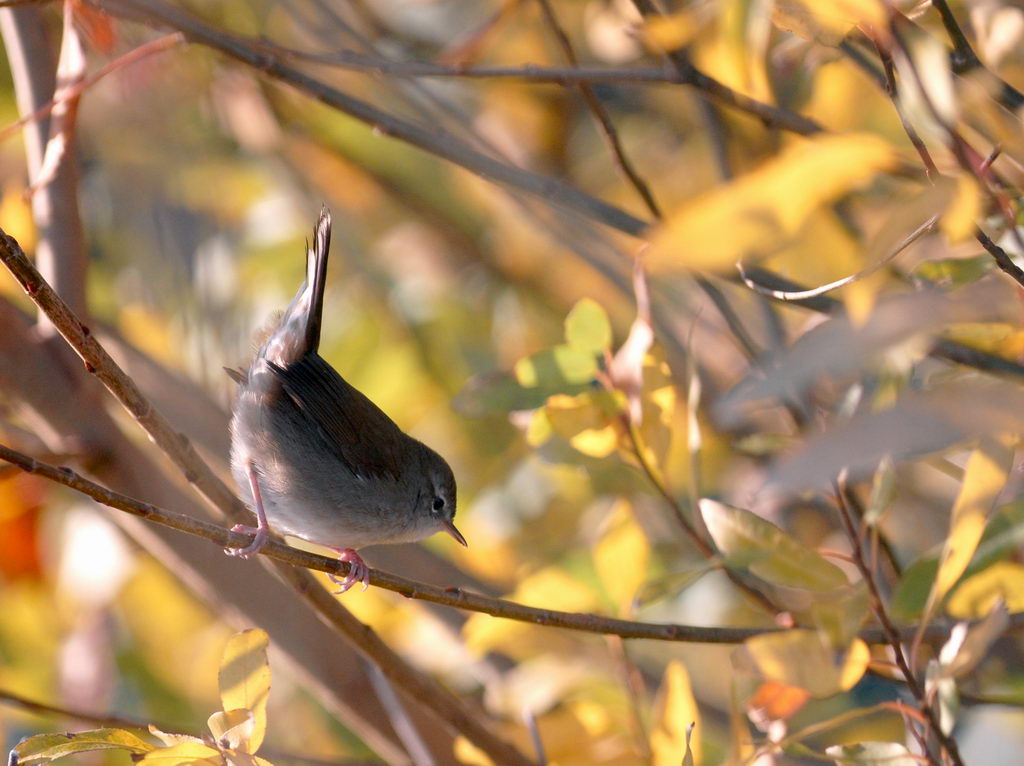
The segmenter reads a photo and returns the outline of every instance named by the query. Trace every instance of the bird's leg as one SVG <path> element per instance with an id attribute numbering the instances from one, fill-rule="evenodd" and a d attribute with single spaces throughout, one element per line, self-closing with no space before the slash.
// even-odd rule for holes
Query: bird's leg
<path id="1" fill-rule="evenodd" d="M 240 524 L 235 524 L 230 531 L 244 533 L 253 535 L 253 540 L 249 545 L 241 548 L 224 548 L 225 552 L 229 555 L 248 558 L 258 553 L 270 539 L 269 532 L 269 524 L 265 513 L 258 481 L 258 477 L 253 463 L 249 462 L 247 466 L 247 474 L 257 518 L 257 527 Z"/>
<path id="2" fill-rule="evenodd" d="M 329 579 L 340 588 L 334 594 L 340 594 L 345 592 L 358 582 L 362 581 L 364 592 L 369 584 L 369 567 L 354 549 L 348 548 L 344 549 L 332 548 L 339 555 L 339 561 L 349 563 L 349 573 L 342 579 L 328 572 Z"/>

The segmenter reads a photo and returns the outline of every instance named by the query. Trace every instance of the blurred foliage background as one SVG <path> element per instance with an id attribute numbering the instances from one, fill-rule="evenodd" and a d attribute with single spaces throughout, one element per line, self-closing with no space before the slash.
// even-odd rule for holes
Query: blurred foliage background
<path id="1" fill-rule="evenodd" d="M 303 279 L 303 246 L 322 203 L 336 222 L 321 354 L 409 432 L 447 457 L 459 481 L 459 525 L 471 546 L 433 537 L 415 551 L 367 550 L 371 566 L 555 609 L 702 626 L 809 627 L 786 645 L 624 641 L 438 608 L 375 588 L 340 599 L 400 654 L 480 709 L 531 758 L 530 718 L 551 764 L 681 763 L 691 721 L 695 763 L 811 763 L 830 746 L 874 740 L 916 746 L 894 700 L 915 706 L 885 644 L 857 644 L 856 630 L 875 623 L 830 482 L 848 468 L 844 504 L 862 510 L 865 546 L 883 600 L 898 625 L 986 617 L 999 596 L 1011 614 L 1024 608 L 1019 474 L 1013 459 L 1022 376 L 1019 289 L 974 235 L 976 225 L 1013 255 L 1024 252 L 1017 229 L 1024 142 L 1014 84 L 1024 87 L 1024 12 L 1013 2 L 966 0 L 950 3 L 980 61 L 965 68 L 940 12 L 927 3 L 698 1 L 668 3 L 665 16 L 627 0 L 417 0 L 374 2 L 226 0 L 175 5 L 207 29 L 421 129 L 438 146 L 476 152 L 608 202 L 638 224 L 634 232 L 550 194 L 528 195 L 395 138 L 387 121 L 372 125 L 205 44 L 180 44 L 120 67 L 86 89 L 77 110 L 74 153 L 88 277 L 83 288 L 91 318 L 142 388 L 224 477 L 233 385 L 221 368 L 247 363 L 258 333 Z M 170 730 L 198 733 L 217 702 L 217 669 L 227 637 L 248 623 L 112 518 L 113 512 L 34 476 L 3 469 L 0 491 L 0 692 L 100 716 L 114 712 Z M 955 668 L 927 641 L 913 657 L 929 674 L 968 763 L 1013 764 L 1023 744 L 1021 646 L 1000 612 Z M 264 755 L 273 762 L 384 758 L 303 674 L 276 666 Z M 42 24 L 56 56 L 64 13 L 75 12 L 90 73 L 174 27 L 160 2 L 115 0 L 20 9 Z M 49 434 L 2 375 L 3 440 L 59 462 L 96 468 L 87 440 Z M 0 148 L 0 225 L 31 254 L 38 239 L 21 140 L 9 136 Z M 9 750 L 27 734 L 79 725 L 0 700 L 0 731 Z M 794 291 L 866 272 L 824 296 L 774 301 L 738 279 L 738 260 L 752 281 Z M 809 138 L 726 103 L 750 98 L 824 128 Z M 606 72 L 583 89 L 526 67 L 571 69 L 561 33 L 583 70 Z M 591 103 L 598 102 L 649 200 L 620 168 Z M 674 82 L 682 61 L 716 80 L 731 96 Z M 457 738 L 436 762 L 487 763 L 470 742 Z M 19 116 L 9 69 L 0 80 L 0 121 L 12 125 Z M 128 417 L 100 397 L 137 450 L 153 452 Z M 13 280 L 0 278 L 0 299 L 25 313 L 32 307 Z M 680 515 L 718 552 L 709 558 L 678 523 Z M 517 69 L 519 76 L 468 76 L 489 68 Z M 417 65 L 438 65 L 444 76 L 425 77 Z M 653 326 L 653 346 L 634 338 Z M 641 295 L 649 277 L 650 322 Z"/>

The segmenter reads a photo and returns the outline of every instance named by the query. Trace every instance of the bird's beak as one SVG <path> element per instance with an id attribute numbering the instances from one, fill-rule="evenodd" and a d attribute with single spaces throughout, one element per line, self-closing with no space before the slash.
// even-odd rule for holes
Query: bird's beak
<path id="1" fill-rule="evenodd" d="M 464 547 L 468 547 L 468 544 L 463 536 L 455 526 L 451 520 L 446 519 L 442 519 L 441 522 L 444 526 L 444 530 L 454 538 L 459 543 Z"/>

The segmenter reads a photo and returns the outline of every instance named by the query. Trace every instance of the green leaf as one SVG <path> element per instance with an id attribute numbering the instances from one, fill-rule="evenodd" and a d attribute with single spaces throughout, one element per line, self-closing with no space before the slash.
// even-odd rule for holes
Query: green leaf
<path id="1" fill-rule="evenodd" d="M 872 526 L 877 524 L 879 520 L 889 508 L 895 493 L 896 473 L 893 458 L 887 454 L 880 462 L 873 479 L 872 490 L 869 502 L 864 514 L 865 523 Z"/>
<path id="2" fill-rule="evenodd" d="M 954 286 L 960 286 L 974 283 L 987 273 L 991 268 L 992 260 L 987 256 L 978 256 L 971 258 L 939 259 L 922 262 L 914 270 L 914 275 L 930 282 Z"/>
<path id="3" fill-rule="evenodd" d="M 585 351 L 600 352 L 610 348 L 612 343 L 612 331 L 608 317 L 604 309 L 595 301 L 589 298 L 585 298 L 577 302 L 565 319 L 565 337 L 568 345 Z"/>
<path id="4" fill-rule="evenodd" d="M 938 556 L 930 555 L 917 560 L 904 570 L 903 575 L 893 594 L 890 607 L 893 616 L 902 621 L 911 621 L 919 617 L 923 610 L 938 570 Z"/>
<path id="5" fill-rule="evenodd" d="M 772 523 L 750 512 L 705 498 L 700 501 L 699 506 L 706 525 L 717 547 L 734 566 L 746 567 L 758 577 L 778 585 L 825 592 L 848 586 L 848 581 L 842 570 L 798 542 Z"/>
<path id="6" fill-rule="evenodd" d="M 70 755 L 91 751 L 121 749 L 133 754 L 144 754 L 154 750 L 154 745 L 144 741 L 134 734 L 124 729 L 106 728 L 73 733 L 59 733 L 35 735 L 22 740 L 13 750 L 17 757 L 17 763 L 23 766 L 46 763 Z"/>
<path id="7" fill-rule="evenodd" d="M 815 697 L 824 698 L 852 688 L 864 674 L 870 659 L 870 650 L 861 639 L 855 637 L 845 652 L 839 653 L 828 637 L 816 631 L 803 629 L 757 635 L 744 642 L 744 648 L 761 674 L 767 679 L 803 689 Z"/>
<path id="8" fill-rule="evenodd" d="M 646 583 L 638 592 L 635 601 L 636 607 L 640 609 L 645 608 L 661 600 L 677 596 L 706 573 L 720 566 L 722 562 L 717 556 L 710 559 L 700 560 L 682 568 L 678 568 L 669 574 Z"/>
<path id="9" fill-rule="evenodd" d="M 562 344 L 542 351 L 518 361 L 514 367 L 515 378 L 520 385 L 527 388 L 553 389 L 557 392 L 565 392 L 564 387 L 568 385 L 590 383 L 594 378 L 598 370 L 596 353 L 590 349 Z"/>
<path id="10" fill-rule="evenodd" d="M 847 645 L 857 634 L 870 613 L 870 608 L 867 588 L 863 580 L 855 584 L 832 592 L 828 598 L 814 600 L 809 609 L 812 619 L 812 624 L 819 630 L 827 634 L 835 646 Z"/>
<path id="11" fill-rule="evenodd" d="M 586 383 L 574 384 L 557 383 L 546 387 L 523 387 L 510 372 L 477 376 L 470 380 L 455 398 L 453 406 L 457 411 L 469 417 L 481 417 L 494 414 L 537 409 L 543 406 L 549 397 L 559 394 L 577 395 L 590 389 L 589 379 Z"/>
<path id="12" fill-rule="evenodd" d="M 979 573 L 1016 551 L 1024 541 L 1024 502 L 1016 501 L 1000 508 L 989 521 L 972 560 L 960 582 Z M 932 552 L 921 557 L 907 567 L 893 595 L 891 606 L 893 616 L 902 621 L 912 621 L 921 615 L 938 570 L 938 556 Z"/>
<path id="13" fill-rule="evenodd" d="M 836 759 L 837 766 L 917 766 L 917 761 L 902 744 L 887 742 L 865 742 L 851 745 L 835 745 L 827 748 L 825 753 Z"/>

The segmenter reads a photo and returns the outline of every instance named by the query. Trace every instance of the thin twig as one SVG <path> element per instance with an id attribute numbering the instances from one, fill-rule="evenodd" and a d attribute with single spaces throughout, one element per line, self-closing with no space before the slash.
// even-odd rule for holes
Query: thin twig
<path id="1" fill-rule="evenodd" d="M 540 84 L 574 85 L 579 83 L 594 84 L 686 84 L 675 69 L 668 67 L 621 67 L 599 66 L 555 67 L 527 64 L 515 66 L 451 65 L 418 61 L 399 61 L 351 50 L 341 50 L 329 53 L 317 53 L 291 48 L 266 39 L 251 40 L 252 48 L 284 58 L 309 62 L 353 72 L 402 78 L 449 79 L 471 80 L 476 79 L 517 80 Z"/>
<path id="2" fill-rule="evenodd" d="M 973 368 L 986 373 L 1012 376 L 1019 379 L 1024 379 L 1024 365 L 1014 361 L 947 339 L 936 340 L 929 352 L 930 356 Z M 805 290 L 806 287 L 766 269 L 757 266 L 747 268 L 747 274 L 761 285 L 779 291 L 795 292 Z M 842 304 L 831 296 L 821 295 L 797 301 L 787 302 L 824 314 L 834 314 L 842 310 Z"/>
<path id="3" fill-rule="evenodd" d="M 764 296 L 787 302 L 804 300 L 825 294 L 870 275 L 892 260 L 923 235 L 933 229 L 938 220 L 939 216 L 935 214 L 906 237 L 891 251 L 877 261 L 861 271 L 818 287 L 797 291 L 781 291 L 766 287 L 757 283 L 749 277 L 742 263 L 737 263 L 737 269 L 744 284 L 752 290 Z"/>
<path id="4" fill-rule="evenodd" d="M 703 556 L 710 559 L 717 554 L 714 547 L 703 538 L 694 525 L 687 517 L 683 508 L 664 483 L 659 474 L 646 458 L 634 425 L 625 412 L 620 419 L 620 423 L 631 445 L 631 452 L 643 473 L 659 495 L 665 500 L 671 510 L 675 519 L 687 536 L 696 546 Z M 722 570 L 733 583 L 770 613 L 774 615 L 782 611 L 767 595 L 747 582 L 737 571 L 726 565 L 722 565 Z"/>
<path id="5" fill-rule="evenodd" d="M 676 70 L 682 82 L 691 85 L 708 97 L 720 104 L 741 110 L 759 118 L 766 127 L 784 130 L 803 135 L 810 135 L 823 132 L 824 128 L 816 121 L 785 109 L 760 102 L 726 86 L 702 72 L 694 65 L 684 50 L 678 49 L 665 53 L 668 59 Z M 661 11 L 652 0 L 633 0 L 633 4 L 644 18 L 659 17 L 663 15 Z"/>
<path id="6" fill-rule="evenodd" d="M 662 215 L 648 184 L 642 179 L 626 155 L 612 120 L 589 83 L 578 83 L 576 87 L 594 118 L 612 154 L 615 164 L 637 192 L 654 218 L 660 219 Z M 571 67 L 578 68 L 578 59 L 568 36 L 560 24 L 549 0 L 538 0 L 545 18 L 561 48 L 566 59 Z"/>
<path id="7" fill-rule="evenodd" d="M 548 762 L 542 739 L 537 722 L 532 710 L 526 708 L 523 712 L 523 720 L 530 734 L 531 740 L 537 760 L 539 766 L 547 766 Z"/>
<path id="8" fill-rule="evenodd" d="M 372 127 L 376 133 L 402 141 L 461 167 L 492 182 L 533 195 L 547 202 L 564 206 L 613 228 L 638 237 L 644 234 L 649 224 L 617 207 L 585 193 L 555 178 L 541 176 L 509 165 L 477 150 L 453 137 L 396 117 L 323 82 L 288 64 L 252 40 L 235 36 L 210 26 L 194 16 L 159 0 L 92 0 L 95 4 L 111 13 L 130 15 L 147 23 L 177 29 L 189 40 L 206 46 L 253 67 L 268 76 L 290 85 L 311 97 Z"/>
<path id="9" fill-rule="evenodd" d="M 931 5 L 938 11 L 945 29 L 954 47 L 952 58 L 953 71 L 960 74 L 982 66 L 982 64 L 959 25 L 946 0 L 932 0 Z"/>
<path id="10" fill-rule="evenodd" d="M 4 689 L 0 689 L 0 699 L 38 715 L 57 716 L 76 720 L 103 728 L 121 728 L 146 730 L 150 723 L 140 720 L 114 715 L 107 715 L 60 706 L 51 705 L 32 700 Z M 165 731 L 180 731 L 179 727 L 166 727 L 162 724 L 157 727 Z"/>
<path id="11" fill-rule="evenodd" d="M 650 763 L 652 758 L 650 746 L 650 735 L 644 720 L 644 713 L 647 703 L 647 696 L 642 673 L 629 656 L 625 642 L 619 636 L 608 636 L 608 645 L 621 675 L 629 704 L 629 724 L 635 748 L 644 763 Z"/>
<path id="12" fill-rule="evenodd" d="M 999 195 L 990 185 L 982 168 L 984 161 L 981 156 L 940 113 L 930 97 L 922 74 L 903 43 L 895 19 L 891 32 L 893 38 L 903 49 L 908 68 L 915 80 L 922 99 L 932 118 L 947 134 L 950 144 L 949 148 L 962 169 L 974 178 L 995 204 L 996 208 L 1004 220 L 1008 232 L 1017 242 L 1019 247 L 1024 251 L 1024 241 L 1016 225 L 1015 216 L 1008 201 Z M 976 225 L 975 237 L 992 256 L 1000 269 L 1024 288 L 1024 271 Z"/>
<path id="13" fill-rule="evenodd" d="M 890 618 L 873 572 L 868 566 L 861 539 L 861 534 L 848 505 L 842 488 L 843 478 L 833 483 L 834 495 L 843 525 L 850 543 L 855 564 L 868 589 L 871 608 L 882 629 L 903 677 L 921 712 L 925 716 L 932 733 L 955 766 L 963 766 L 956 740 L 944 732 L 937 714 L 916 674 L 910 666 L 904 653 L 900 633 Z M 930 763 L 939 766 L 939 762 L 930 752 L 925 751 Z"/>
<path id="14" fill-rule="evenodd" d="M 950 55 L 952 70 L 960 76 L 976 69 L 983 69 L 994 79 L 1000 83 L 999 103 L 1014 111 L 1024 104 L 1024 94 L 986 68 L 979 58 L 962 30 L 946 0 L 932 0 L 931 4 L 939 13 L 944 27 L 954 47 Z"/>
<path id="15" fill-rule="evenodd" d="M 111 73 L 134 63 L 148 56 L 158 53 L 185 42 L 184 36 L 177 32 L 156 39 L 143 44 L 113 61 L 109 62 L 91 75 L 62 91 L 60 99 L 53 99 L 31 114 L 22 117 L 13 123 L 0 130 L 0 141 L 7 139 L 27 124 L 43 119 L 52 112 L 57 105 L 63 101 L 80 96 L 83 92 Z"/>
<path id="16" fill-rule="evenodd" d="M 414 581 L 371 568 L 369 584 L 412 598 L 530 623 L 594 633 L 619 635 L 625 638 L 644 638 L 669 641 L 693 641 L 705 643 L 738 643 L 767 629 L 702 628 L 682 625 L 635 622 L 595 615 L 536 608 L 501 599 L 494 599 L 458 588 L 443 588 Z M 38 475 L 82 493 L 102 504 L 157 524 L 206 539 L 221 547 L 238 547 L 251 538 L 244 534 L 232 532 L 216 524 L 171 511 L 116 493 L 89 480 L 67 467 L 54 467 L 0 444 L 0 457 L 27 472 Z M 350 565 L 333 557 L 322 556 L 290 547 L 278 541 L 270 541 L 264 550 L 267 557 L 292 567 L 300 567 L 345 576 Z"/>
<path id="17" fill-rule="evenodd" d="M 980 228 L 975 231 L 975 237 L 977 240 L 993 258 L 1000 269 L 1024 287 L 1024 269 L 1021 269 L 1004 250 L 994 242 Z"/>

